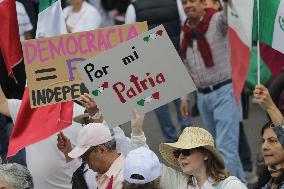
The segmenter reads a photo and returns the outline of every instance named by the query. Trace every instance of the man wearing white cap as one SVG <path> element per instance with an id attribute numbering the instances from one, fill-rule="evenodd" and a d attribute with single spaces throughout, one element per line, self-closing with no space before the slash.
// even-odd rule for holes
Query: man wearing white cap
<path id="1" fill-rule="evenodd" d="M 82 128 L 79 133 L 76 147 L 67 155 L 71 158 L 82 158 L 82 160 L 88 164 L 89 168 L 98 173 L 96 180 L 97 185 L 98 189 L 104 189 L 108 188 L 117 189 L 121 189 L 124 178 L 123 179 L 124 158 L 123 154 L 118 153 L 116 149 L 116 142 L 112 135 L 110 131 L 104 124 L 100 123 L 90 123 Z M 132 130 L 138 136 L 141 131 L 139 128 L 141 128 L 140 124 L 144 124 L 143 123 L 144 116 L 140 116 L 135 110 L 135 118 L 131 120 Z M 137 148 L 145 144 L 144 137 L 137 137 L 133 136 L 131 139 L 132 148 Z"/>
<path id="2" fill-rule="evenodd" d="M 78 138 L 77 145 L 68 155 L 72 158 L 77 158 L 81 157 L 83 161 L 87 163 L 90 169 L 91 169 L 99 174 L 96 179 L 98 188 L 106 188 L 109 186 L 113 186 L 109 188 L 120 188 L 121 184 L 123 180 L 123 176 L 124 156 L 116 151 L 116 141 L 112 136 L 110 130 L 100 123 L 92 123 L 83 127 L 79 133 Z"/>

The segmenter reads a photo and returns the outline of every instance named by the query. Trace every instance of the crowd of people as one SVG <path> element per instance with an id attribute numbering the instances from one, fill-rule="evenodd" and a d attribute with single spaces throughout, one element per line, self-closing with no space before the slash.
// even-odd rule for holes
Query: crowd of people
<path id="1" fill-rule="evenodd" d="M 254 184 L 252 188 L 271 189 L 284 189 L 284 116 L 271 97 L 268 89 L 260 84 L 256 85 L 253 94 L 253 98 L 268 115 L 269 121 L 263 124 L 259 137 L 261 141 L 261 158 L 258 163 L 263 164 L 261 174 L 256 177 L 253 166 L 253 161 L 247 138 L 243 129 L 243 109 L 241 103 L 236 103 L 233 92 L 230 58 L 230 45 L 228 39 L 228 7 L 231 0 L 137 0 L 133 1 L 97 0 L 69 0 L 64 3 L 63 13 L 68 33 L 87 31 L 116 24 L 129 24 L 141 21 L 147 21 L 149 30 L 163 23 L 167 32 L 197 88 L 195 95 L 199 112 L 204 128 L 196 127 L 192 121 L 189 101 L 191 93 L 173 101 L 181 131 L 177 131 L 172 121 L 168 103 L 154 110 L 161 128 L 165 142 L 159 145 L 160 154 L 166 164 L 161 163 L 156 153 L 151 150 L 152 146 L 147 145 L 147 138 L 143 130 L 145 115 L 136 109 L 133 110 L 134 116 L 131 122 L 131 137 L 127 137 L 121 127 L 109 128 L 94 99 L 90 94 L 85 93 L 74 103 L 72 124 L 60 132 L 34 144 L 28 146 L 23 150 L 11 161 L 7 161 L 3 146 L 7 144 L 8 137 L 4 142 L 2 133 L 1 140 L 0 154 L 3 161 L 0 166 L 0 188 L 23 189 L 130 189 L 138 188 L 151 189 L 243 189 L 248 188 L 248 184 Z M 5 125 L 4 116 L 15 122 L 22 100 L 7 98 L 0 85 L 0 122 L 1 128 Z M 16 2 L 21 41 L 33 38 L 33 32 L 34 26 L 23 4 Z M 14 125 L 9 124 L 10 131 Z"/>

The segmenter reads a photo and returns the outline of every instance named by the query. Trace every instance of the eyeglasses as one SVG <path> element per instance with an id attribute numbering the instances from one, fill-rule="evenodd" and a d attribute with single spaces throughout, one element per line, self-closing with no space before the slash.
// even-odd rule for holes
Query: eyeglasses
<path id="1" fill-rule="evenodd" d="M 177 149 L 173 151 L 173 154 L 175 158 L 179 158 L 180 154 L 183 154 L 185 156 L 190 156 L 192 154 L 192 150 L 190 149 Z"/>

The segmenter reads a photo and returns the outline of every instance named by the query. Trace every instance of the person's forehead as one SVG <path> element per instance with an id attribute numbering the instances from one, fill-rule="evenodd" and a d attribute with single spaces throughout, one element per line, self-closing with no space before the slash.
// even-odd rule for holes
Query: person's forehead
<path id="1" fill-rule="evenodd" d="M 2 187 L 6 189 L 14 189 L 1 175 L 0 178 L 0 188 L 2 188 Z"/>
<path id="2" fill-rule="evenodd" d="M 182 2 L 206 2 L 206 0 L 182 0 Z"/>
<path id="3" fill-rule="evenodd" d="M 272 137 L 277 138 L 277 136 L 275 132 L 274 132 L 272 128 L 268 128 L 266 129 L 265 129 L 263 134 L 263 138 L 268 138 Z"/>

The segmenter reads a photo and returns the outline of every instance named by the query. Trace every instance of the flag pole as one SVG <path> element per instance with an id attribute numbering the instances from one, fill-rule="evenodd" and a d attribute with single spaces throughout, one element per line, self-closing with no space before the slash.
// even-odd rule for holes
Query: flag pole
<path id="1" fill-rule="evenodd" d="M 257 1 L 257 30 L 258 34 L 257 43 L 257 82 L 259 86 L 260 82 L 260 44 L 259 40 L 260 36 L 259 25 L 260 21 L 259 21 L 260 19 L 260 15 L 259 10 L 260 12 L 259 5 L 259 0 L 255 0 Z"/>

